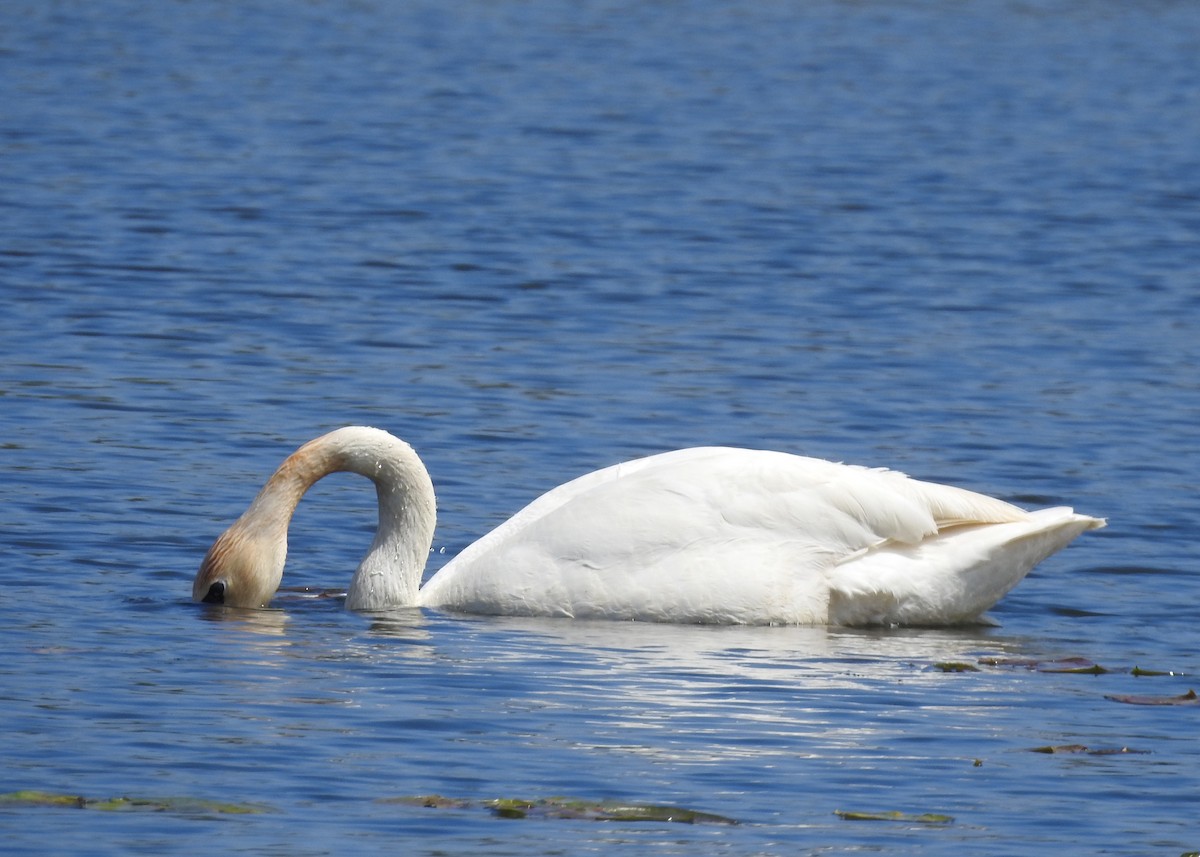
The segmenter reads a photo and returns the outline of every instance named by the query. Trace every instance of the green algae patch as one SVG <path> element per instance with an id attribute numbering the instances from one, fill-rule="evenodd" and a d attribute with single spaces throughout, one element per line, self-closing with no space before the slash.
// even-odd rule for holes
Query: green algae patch
<path id="1" fill-rule="evenodd" d="M 52 793 L 34 790 L 20 790 L 13 792 L 0 794 L 0 806 L 42 806 L 51 807 L 82 808 L 86 807 L 86 799 L 82 796 Z"/>
<path id="2" fill-rule="evenodd" d="M 1125 671 L 1125 668 L 1115 669 L 1103 666 L 1083 657 L 1067 657 L 1055 659 L 1013 658 L 986 656 L 978 659 L 977 663 L 984 666 L 1012 669 L 1024 669 L 1037 672 L 1100 675 Z M 1146 669 L 1140 666 L 1135 666 L 1127 672 L 1136 677 L 1177 677 L 1187 674 L 1173 670 Z M 940 663 L 934 666 L 940 668 Z"/>
<path id="3" fill-rule="evenodd" d="M 379 802 L 388 803 L 393 803 L 430 808 L 447 809 L 465 809 L 470 807 L 470 802 L 460 799 L 448 798 L 438 795 L 419 795 L 415 796 L 405 796 L 383 799 Z"/>
<path id="4" fill-rule="evenodd" d="M 1113 701 L 1127 704 L 1151 706 L 1193 706 L 1200 705 L 1200 698 L 1194 690 L 1190 690 L 1186 693 L 1178 696 L 1151 696 L 1129 695 L 1106 695 L 1105 698 Z"/>
<path id="5" fill-rule="evenodd" d="M 548 798 L 535 800 L 499 799 L 481 802 L 498 817 L 516 819 L 535 818 L 630 822 L 660 822 L 694 824 L 737 824 L 735 820 L 722 816 L 675 806 L 603 801 L 596 802 L 559 798 Z"/>
<path id="6" fill-rule="evenodd" d="M 1038 672 L 1101 675 L 1112 671 L 1083 657 L 1069 657 L 1049 660 L 1017 658 L 985 657 L 979 659 L 978 663 L 988 666 L 1033 670 Z"/>
<path id="7" fill-rule="evenodd" d="M 1054 673 L 1081 674 L 1097 675 L 1108 674 L 1110 670 L 1100 665 L 1094 663 L 1085 665 L 1061 664 L 1045 665 L 1039 668 L 1041 672 Z"/>
<path id="8" fill-rule="evenodd" d="M 1166 676 L 1173 677 L 1186 675 L 1184 673 L 1167 670 L 1159 670 L 1145 669 L 1135 665 L 1131 670 L 1130 674 L 1136 677 L 1159 677 Z"/>
<path id="9" fill-rule="evenodd" d="M 272 810 L 260 805 L 230 803 L 190 798 L 156 798 L 120 797 L 93 799 L 82 796 L 33 790 L 21 790 L 0 795 L 0 806 L 23 806 L 68 808 L 112 812 L 125 811 L 161 812 L 185 815 L 207 815 L 212 814 L 233 815 L 261 814 Z"/>
<path id="10" fill-rule="evenodd" d="M 1128 747 L 1104 748 L 1091 748 L 1085 745 L 1077 744 L 1051 745 L 1030 748 L 1031 752 L 1047 754 L 1082 754 L 1096 756 L 1129 755 L 1148 755 L 1152 751 L 1136 749 Z"/>
<path id="11" fill-rule="evenodd" d="M 954 823 L 954 818 L 948 815 L 933 813 L 922 813 L 916 814 L 897 811 L 867 812 L 836 810 L 834 814 L 845 820 L 852 821 L 877 821 L 909 823 L 927 825 L 948 825 Z"/>
<path id="12" fill-rule="evenodd" d="M 395 803 L 428 808 L 466 810 L 479 809 L 488 811 L 496 817 L 510 819 L 585 820 L 619 822 L 661 822 L 672 823 L 736 825 L 738 821 L 721 815 L 674 806 L 610 801 L 588 801 L 557 797 L 534 799 L 499 798 L 488 800 L 474 801 L 434 795 L 421 795 L 382 799 L 386 803 Z"/>

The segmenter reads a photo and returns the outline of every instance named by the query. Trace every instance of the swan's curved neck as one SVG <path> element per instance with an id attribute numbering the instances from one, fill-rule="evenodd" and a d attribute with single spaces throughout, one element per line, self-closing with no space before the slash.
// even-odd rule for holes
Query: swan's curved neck
<path id="1" fill-rule="evenodd" d="M 411 446 L 381 430 L 362 427 L 348 427 L 334 431 L 307 443 L 289 456 L 264 486 L 238 523 L 243 529 L 280 534 L 286 552 L 286 531 L 300 499 L 315 482 L 332 472 L 352 472 L 371 479 L 377 488 L 379 522 L 373 543 L 354 574 L 347 594 L 347 607 L 355 610 L 414 605 L 431 545 L 436 521 L 435 493 L 428 472 Z M 281 555 L 275 587 L 283 574 Z"/>

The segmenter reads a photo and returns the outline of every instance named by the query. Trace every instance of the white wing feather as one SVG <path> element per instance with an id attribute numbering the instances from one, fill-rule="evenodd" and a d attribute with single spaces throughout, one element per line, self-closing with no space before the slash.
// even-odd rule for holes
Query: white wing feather
<path id="1" fill-rule="evenodd" d="M 987 609 L 995 599 L 979 607 L 939 579 L 958 572 L 957 565 L 979 552 L 974 539 L 948 539 L 947 533 L 989 531 L 1000 525 L 1031 528 L 1031 514 L 1002 501 L 961 489 L 913 480 L 898 472 L 839 464 L 777 452 L 697 447 L 631 461 L 588 474 L 548 492 L 456 557 L 421 589 L 420 604 L 489 613 L 637 619 L 650 621 L 744 623 L 890 622 L 898 611 L 913 620 L 905 604 L 922 595 L 920 609 L 935 611 L 938 621 L 964 621 Z M 985 589 L 1006 591 L 1028 572 L 1031 563 Z M 957 602 L 930 605 L 930 590 Z M 846 604 L 870 604 L 855 614 Z"/>

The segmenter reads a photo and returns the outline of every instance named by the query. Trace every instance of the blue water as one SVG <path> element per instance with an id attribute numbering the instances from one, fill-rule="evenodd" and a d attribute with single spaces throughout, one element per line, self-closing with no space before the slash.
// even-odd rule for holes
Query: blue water
<path id="1" fill-rule="evenodd" d="M 1200 6 L 1188 3 L 656 2 L 7 2 L 0 16 L 0 789 L 241 802 L 271 809 L 253 816 L 0 807 L 6 854 L 905 854 L 944 855 L 1176 854 L 1200 848 L 1197 708 L 1120 705 L 1105 694 L 1179 695 L 1200 684 L 1200 579 L 1195 562 L 1200 466 Z M 934 631 L 678 627 L 483 618 L 407 610 L 371 616 L 347 613 L 336 600 L 283 599 L 270 611 L 224 613 L 189 603 L 191 578 L 205 550 L 286 454 L 305 439 L 349 422 L 384 426 L 418 448 L 438 487 L 441 516 L 431 570 L 543 490 L 597 466 L 677 446 L 729 442 L 896 468 L 1034 506 L 1068 503 L 1111 522 L 1045 563 L 992 612 L 998 627 Z M 344 586 L 373 529 L 373 491 L 349 475 L 323 481 L 302 504 L 292 532 L 288 585 Z M 420 809 L 380 799 L 432 793 L 467 799 L 558 796 L 676 804 L 736 818 L 738 827 L 496 818 L 481 810 Z M 1082 656 L 1114 671 L 1100 676 L 990 667 L 944 674 L 936 662 Z M 844 821 L 835 810 L 951 814 L 950 825 Z M 1122 755 L 1045 755 L 1029 748 L 1064 743 L 1141 751 Z M 1186 674 L 1135 679 L 1132 666 Z"/>

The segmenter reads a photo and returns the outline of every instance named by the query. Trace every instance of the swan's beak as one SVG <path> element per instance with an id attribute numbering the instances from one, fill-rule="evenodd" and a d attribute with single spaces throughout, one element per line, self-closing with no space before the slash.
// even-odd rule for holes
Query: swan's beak
<path id="1" fill-rule="evenodd" d="M 222 578 L 213 582 L 209 585 L 206 593 L 199 599 L 202 603 L 219 605 L 225 603 L 225 597 L 226 583 Z"/>
<path id="2" fill-rule="evenodd" d="M 226 563 L 222 562 L 220 554 L 214 555 L 214 551 L 210 551 L 193 580 L 193 600 L 207 604 L 236 606 L 236 587 L 231 587 L 231 583 L 236 581 L 236 575 L 231 575 Z"/>

